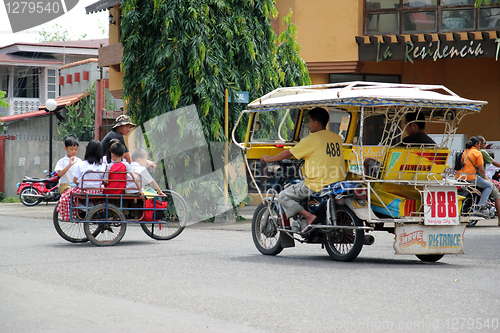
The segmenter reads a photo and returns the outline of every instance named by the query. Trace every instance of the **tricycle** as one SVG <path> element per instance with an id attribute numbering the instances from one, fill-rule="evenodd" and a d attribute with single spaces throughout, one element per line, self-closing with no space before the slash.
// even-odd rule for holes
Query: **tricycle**
<path id="1" fill-rule="evenodd" d="M 53 217 L 54 226 L 58 234 L 64 239 L 73 243 L 83 243 L 88 241 L 98 246 L 108 246 L 117 244 L 123 238 L 128 224 L 139 224 L 145 233 L 150 237 L 156 240 L 169 240 L 178 236 L 185 228 L 188 216 L 186 201 L 177 192 L 170 190 L 162 190 L 163 196 L 157 195 L 153 192 L 144 191 L 144 196 L 132 193 L 112 194 L 91 193 L 101 188 L 97 187 L 78 193 L 71 193 L 70 220 L 63 220 L 57 210 L 57 204 L 54 210 Z M 85 179 L 85 174 L 83 178 L 86 182 L 93 181 Z"/>
<path id="2" fill-rule="evenodd" d="M 457 187 L 471 185 L 461 176 L 455 176 L 447 163 L 453 138 L 463 117 L 480 111 L 485 102 L 462 98 L 443 86 L 377 83 L 371 82 L 349 82 L 334 84 L 279 88 L 250 103 L 239 117 L 233 131 L 233 140 L 243 151 L 250 177 L 262 199 L 253 216 L 252 233 L 255 246 L 264 255 L 278 255 L 284 248 L 294 246 L 296 242 L 322 244 L 332 258 L 341 261 L 352 261 L 358 256 L 364 245 L 373 245 L 373 231 L 384 231 L 395 234 L 394 253 L 416 255 L 421 261 L 436 262 L 446 254 L 463 254 L 465 227 L 474 217 L 460 212 L 464 197 L 457 194 Z M 301 215 L 287 217 L 278 199 L 279 189 L 268 178 L 282 168 L 260 163 L 262 155 L 273 156 L 295 145 L 308 134 L 307 111 L 315 107 L 321 107 L 327 110 L 330 116 L 328 129 L 339 134 L 343 140 L 342 152 L 345 164 L 345 180 L 328 185 L 302 202 L 302 207 L 319 216 L 316 224 L 306 225 Z M 438 135 L 435 143 L 405 143 L 406 128 L 416 122 L 423 123 Z M 245 140 L 235 140 L 236 129 L 243 119 L 247 119 Z M 416 114 L 414 120 L 406 121 L 407 113 Z"/>

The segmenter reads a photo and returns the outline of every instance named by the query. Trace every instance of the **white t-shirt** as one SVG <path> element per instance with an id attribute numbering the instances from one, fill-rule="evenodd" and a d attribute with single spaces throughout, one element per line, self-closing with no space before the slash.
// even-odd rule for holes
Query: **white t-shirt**
<path id="1" fill-rule="evenodd" d="M 492 178 L 496 171 L 499 170 L 500 170 L 500 168 L 497 167 L 492 164 L 486 164 L 485 173 L 488 178 Z"/>
<path id="2" fill-rule="evenodd" d="M 82 189 L 89 188 L 93 189 L 101 187 L 105 169 L 106 169 L 106 164 L 90 164 L 85 160 L 75 165 L 76 167 L 73 172 L 74 176 L 78 179 L 78 186 Z M 82 179 L 85 174 L 84 184 L 82 183 Z M 92 172 L 86 172 L 88 171 L 94 171 Z"/>
<path id="3" fill-rule="evenodd" d="M 80 158 L 75 156 L 74 160 L 78 161 L 61 177 L 60 178 L 58 183 L 59 185 L 63 183 L 69 184 L 74 181 L 73 180 L 74 176 L 74 172 L 76 165 L 82 161 Z M 55 169 L 56 173 L 64 169 L 68 166 L 70 162 L 70 158 L 66 155 L 57 162 Z"/>
<path id="4" fill-rule="evenodd" d="M 144 187 L 152 182 L 153 180 L 152 176 L 149 173 L 146 168 L 142 166 L 137 162 L 132 162 L 130 165 L 137 178 L 137 179 L 142 190 L 144 190 Z M 132 177 L 128 173 L 127 176 L 127 182 L 126 189 L 133 188 L 135 189 L 134 190 L 126 190 L 126 193 L 137 193 L 139 192 L 135 188 L 137 187 L 133 181 Z"/>

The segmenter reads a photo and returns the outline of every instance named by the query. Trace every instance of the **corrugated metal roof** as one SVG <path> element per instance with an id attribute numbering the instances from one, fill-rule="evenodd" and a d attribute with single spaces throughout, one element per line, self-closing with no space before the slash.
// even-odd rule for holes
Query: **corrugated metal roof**
<path id="1" fill-rule="evenodd" d="M 18 63 L 38 65 L 44 64 L 45 65 L 53 64 L 54 65 L 59 65 L 63 64 L 63 62 L 54 57 L 29 57 L 12 54 L 0 54 L 0 63 Z"/>
<path id="2" fill-rule="evenodd" d="M 28 118 L 46 115 L 49 114 L 45 111 L 30 111 L 32 112 L 27 112 L 25 113 L 12 115 L 0 117 L 0 121 L 1 120 L 5 123 L 12 122 L 10 121 L 15 121 Z"/>
<path id="3" fill-rule="evenodd" d="M 88 96 L 88 93 L 84 92 L 85 93 L 81 93 L 70 95 L 64 96 L 60 96 L 54 99 L 56 100 L 57 106 L 56 110 L 63 107 L 71 105 L 77 102 L 83 98 L 84 96 Z M 40 105 L 39 110 L 46 110 L 46 108 L 45 104 L 41 106 Z"/>
<path id="4" fill-rule="evenodd" d="M 122 0 L 102 0 L 86 7 L 86 13 L 88 14 L 101 11 L 106 10 L 118 4 L 121 4 Z"/>

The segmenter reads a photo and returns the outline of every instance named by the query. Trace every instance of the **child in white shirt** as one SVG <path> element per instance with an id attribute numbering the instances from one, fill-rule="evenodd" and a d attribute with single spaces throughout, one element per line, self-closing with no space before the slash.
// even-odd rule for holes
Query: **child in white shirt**
<path id="1" fill-rule="evenodd" d="M 129 165 L 132 167 L 132 170 L 135 174 L 140 176 L 139 181 L 141 184 L 142 191 L 146 185 L 151 184 L 160 196 L 164 194 L 156 182 L 149 173 L 145 166 L 146 166 L 147 162 L 147 152 L 143 149 L 139 148 L 134 150 L 131 157 L 133 162 Z M 126 193 L 138 193 L 137 187 L 132 180 L 133 179 L 128 175 L 127 182 L 127 188 Z"/>
<path id="2" fill-rule="evenodd" d="M 67 190 L 71 188 L 71 183 L 73 180 L 73 174 L 76 164 L 82 161 L 77 155 L 79 146 L 79 142 L 77 138 L 73 137 L 68 137 L 65 141 L 65 150 L 67 155 L 60 159 L 57 163 L 55 169 L 56 172 L 60 178 L 58 184 L 58 192 L 61 194 Z"/>

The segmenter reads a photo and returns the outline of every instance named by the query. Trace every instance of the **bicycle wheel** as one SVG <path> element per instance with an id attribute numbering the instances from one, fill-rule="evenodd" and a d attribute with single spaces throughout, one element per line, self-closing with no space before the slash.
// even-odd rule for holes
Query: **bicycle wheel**
<path id="1" fill-rule="evenodd" d="M 53 215 L 53 223 L 56 230 L 59 235 L 64 239 L 70 242 L 75 243 L 83 243 L 89 241 L 85 233 L 83 223 L 65 221 L 60 218 L 57 209 L 59 202 L 58 202 L 54 210 Z"/>
<path id="2" fill-rule="evenodd" d="M 354 260 L 359 254 L 363 245 L 364 235 L 364 231 L 359 229 L 356 230 L 352 229 L 336 229 L 327 234 L 325 244 L 326 249 L 331 258 L 338 261 L 346 261 L 346 262 Z M 342 226 L 361 226 L 363 225 L 359 218 L 346 206 L 338 206 L 336 209 L 336 215 L 337 225 Z"/>
<path id="3" fill-rule="evenodd" d="M 87 212 L 85 219 L 87 221 L 96 221 L 94 222 L 85 222 L 84 227 L 85 233 L 88 239 L 94 244 L 98 246 L 109 246 L 114 245 L 122 239 L 126 231 L 127 223 L 120 223 L 126 219 L 122 211 L 114 205 L 110 204 L 106 207 L 105 202 L 94 207 Z"/>
<path id="4" fill-rule="evenodd" d="M 169 240 L 176 237 L 184 230 L 188 216 L 188 212 L 187 205 L 183 198 L 176 192 L 168 190 L 163 190 L 165 197 L 157 197 L 157 201 L 168 202 L 168 206 L 163 212 L 163 217 L 155 223 L 141 223 L 141 226 L 144 232 L 150 237 L 156 240 Z"/>

